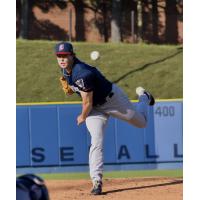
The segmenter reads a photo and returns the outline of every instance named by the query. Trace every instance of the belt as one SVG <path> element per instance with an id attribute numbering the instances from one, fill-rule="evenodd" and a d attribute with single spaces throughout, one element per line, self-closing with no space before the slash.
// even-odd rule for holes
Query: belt
<path id="1" fill-rule="evenodd" d="M 109 99 L 110 98 L 115 94 L 111 91 L 105 98 L 105 100 L 104 98 L 101 102 L 97 103 L 97 106 L 100 106 L 107 102 Z"/>
<path id="2" fill-rule="evenodd" d="M 111 91 L 107 96 L 106 98 L 109 97 L 110 98 L 115 94 Z"/>

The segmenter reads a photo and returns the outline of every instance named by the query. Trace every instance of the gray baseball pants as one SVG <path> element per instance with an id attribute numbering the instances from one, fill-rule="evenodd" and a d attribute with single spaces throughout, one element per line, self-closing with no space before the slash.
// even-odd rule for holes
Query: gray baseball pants
<path id="1" fill-rule="evenodd" d="M 147 123 L 147 115 L 148 99 L 146 95 L 142 95 L 139 97 L 139 101 L 135 107 L 129 100 L 126 94 L 117 86 L 113 83 L 112 90 L 114 94 L 111 98 L 107 97 L 107 102 L 100 106 L 96 106 L 92 108 L 92 110 L 89 115 L 86 119 L 86 125 L 89 132 L 91 136 L 91 145 L 89 155 L 89 160 L 90 176 L 94 184 L 94 180 L 101 180 L 103 175 L 103 148 L 104 132 L 109 116 L 113 116 L 114 117 L 125 121 L 134 126 L 140 128 L 144 128 Z"/>

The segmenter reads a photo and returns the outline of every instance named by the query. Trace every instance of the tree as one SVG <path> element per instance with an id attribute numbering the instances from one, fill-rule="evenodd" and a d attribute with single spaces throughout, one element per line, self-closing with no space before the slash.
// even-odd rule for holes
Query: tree
<path id="1" fill-rule="evenodd" d="M 156 0 L 152 0 L 152 20 L 153 36 L 153 41 L 154 43 L 158 43 L 158 1 Z"/>
<path id="2" fill-rule="evenodd" d="M 94 23 L 98 30 L 101 35 L 104 39 L 104 42 L 108 42 L 110 31 L 110 25 L 111 27 L 110 19 L 111 19 L 110 15 L 110 11 L 112 7 L 112 1 L 102 0 L 90 0 L 88 5 L 86 5 L 87 7 L 88 8 L 92 10 L 95 14 L 95 18 L 90 21 L 93 23 Z"/>
<path id="3" fill-rule="evenodd" d="M 142 0 L 138 0 L 137 5 L 137 15 L 138 13 L 137 22 L 137 31 L 138 29 L 137 33 L 137 37 L 139 42 L 142 41 L 142 25 L 143 27 L 142 18 Z"/>
<path id="4" fill-rule="evenodd" d="M 102 7 L 103 21 L 103 25 L 104 29 L 103 27 L 104 41 L 107 42 L 108 42 L 108 36 L 109 38 L 108 34 L 107 21 L 107 16 L 108 18 L 107 13 L 107 5 L 106 0 L 103 0 L 102 3 Z"/>
<path id="5" fill-rule="evenodd" d="M 72 0 L 69 2 L 73 3 L 75 9 L 76 19 L 75 25 L 76 35 L 76 41 L 84 41 L 85 39 L 85 31 L 84 14 L 84 9 L 86 6 L 83 0 Z"/>
<path id="6" fill-rule="evenodd" d="M 166 0 L 166 7 L 165 11 L 166 15 L 166 23 L 165 36 L 166 42 L 172 44 L 176 44 L 178 39 L 177 21 L 178 19 L 177 4 L 176 0 Z"/>
<path id="7" fill-rule="evenodd" d="M 121 24 L 120 19 L 121 19 L 120 15 L 121 9 L 121 1 L 119 0 L 112 0 L 112 10 L 111 27 L 111 41 L 114 42 L 120 42 L 121 40 L 121 31 L 120 26 Z"/>
<path id="8" fill-rule="evenodd" d="M 28 37 L 28 23 L 29 9 L 29 5 L 28 0 L 21 0 L 21 13 L 20 26 L 20 30 L 19 37 L 24 38 L 22 39 L 27 39 Z"/>

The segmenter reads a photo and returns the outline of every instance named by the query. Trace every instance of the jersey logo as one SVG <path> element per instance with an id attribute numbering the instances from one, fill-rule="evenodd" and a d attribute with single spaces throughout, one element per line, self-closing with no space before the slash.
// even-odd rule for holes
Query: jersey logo
<path id="1" fill-rule="evenodd" d="M 59 51 L 62 51 L 64 48 L 64 44 L 60 44 L 59 47 Z"/>
<path id="2" fill-rule="evenodd" d="M 70 85 L 70 88 L 75 92 L 81 93 L 80 92 L 79 88 L 72 85 Z"/>
<path id="3" fill-rule="evenodd" d="M 75 82 L 76 84 L 76 85 L 80 86 L 78 87 L 84 89 L 85 88 L 83 79 L 80 79 Z"/>

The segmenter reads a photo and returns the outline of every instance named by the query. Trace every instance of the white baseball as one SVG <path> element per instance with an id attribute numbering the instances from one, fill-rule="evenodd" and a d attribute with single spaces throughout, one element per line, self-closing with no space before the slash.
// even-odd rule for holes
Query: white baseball
<path id="1" fill-rule="evenodd" d="M 95 60 L 99 59 L 100 55 L 101 54 L 97 51 L 92 51 L 90 54 L 90 56 L 91 60 Z"/>

